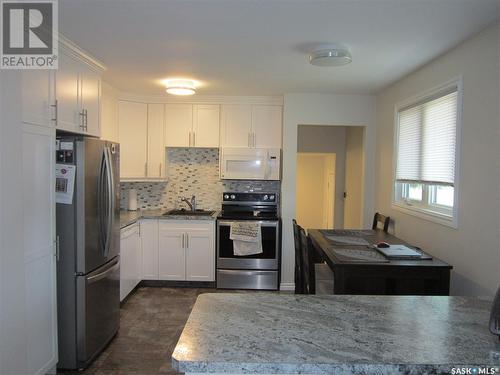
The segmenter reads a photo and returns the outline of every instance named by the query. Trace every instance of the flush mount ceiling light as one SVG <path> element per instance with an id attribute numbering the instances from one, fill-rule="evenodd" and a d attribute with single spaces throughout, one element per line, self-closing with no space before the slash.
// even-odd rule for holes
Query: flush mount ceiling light
<path id="1" fill-rule="evenodd" d="M 345 47 L 333 46 L 320 46 L 312 52 L 309 56 L 309 60 L 312 65 L 325 67 L 330 66 L 340 66 L 348 64 L 352 61 L 352 57 L 349 51 Z"/>
<path id="2" fill-rule="evenodd" d="M 174 79 L 165 81 L 166 89 L 166 93 L 174 95 L 180 95 L 184 96 L 188 95 L 192 95 L 196 93 L 196 85 L 195 81 L 191 80 L 181 79 Z"/>

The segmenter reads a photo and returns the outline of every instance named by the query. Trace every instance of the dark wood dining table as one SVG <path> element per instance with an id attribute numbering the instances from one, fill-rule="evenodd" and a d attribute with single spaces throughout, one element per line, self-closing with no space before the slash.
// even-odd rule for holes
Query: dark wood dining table
<path id="1" fill-rule="evenodd" d="M 414 247 L 402 240 L 381 230 L 328 230 L 311 229 L 307 231 L 317 255 L 328 264 L 334 275 L 333 294 L 397 295 L 449 295 L 451 265 L 429 254 L 423 250 Z M 422 254 L 422 259 L 388 259 L 373 248 L 373 245 L 381 241 L 391 244 L 400 244 L 412 247 Z M 365 245 L 354 245 L 336 242 L 331 239 L 340 237 L 358 238 L 364 240 Z M 355 255 L 352 259 L 347 255 L 351 252 Z M 356 258 L 356 254 L 362 254 L 361 259 Z"/>

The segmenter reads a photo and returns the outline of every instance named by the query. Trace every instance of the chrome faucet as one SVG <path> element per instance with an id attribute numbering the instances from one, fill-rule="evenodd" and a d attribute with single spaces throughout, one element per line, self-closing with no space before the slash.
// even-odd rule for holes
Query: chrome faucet
<path id="1" fill-rule="evenodd" d="M 185 198 L 187 197 L 183 197 L 182 196 L 181 201 L 186 203 L 189 207 L 191 211 L 196 211 L 196 198 L 194 194 L 191 198 L 192 199 Z"/>

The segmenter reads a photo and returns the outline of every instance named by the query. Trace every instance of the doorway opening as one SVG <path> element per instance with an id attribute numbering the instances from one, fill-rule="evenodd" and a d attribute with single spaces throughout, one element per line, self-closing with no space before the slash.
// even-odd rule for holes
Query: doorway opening
<path id="1" fill-rule="evenodd" d="M 296 185 L 296 218 L 299 224 L 305 228 L 332 229 L 350 228 L 355 229 L 362 228 L 364 183 L 364 127 L 351 126 L 298 125 L 298 131 Z"/>
<path id="2" fill-rule="evenodd" d="M 297 153 L 297 182 L 296 189 L 297 197 L 296 208 L 297 212 L 296 216 L 299 223 L 306 228 L 312 228 L 333 229 L 334 225 L 335 189 L 335 175 L 336 153 Z"/>

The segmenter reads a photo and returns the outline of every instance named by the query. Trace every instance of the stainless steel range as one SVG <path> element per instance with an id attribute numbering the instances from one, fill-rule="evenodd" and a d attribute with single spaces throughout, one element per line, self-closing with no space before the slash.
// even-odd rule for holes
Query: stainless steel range
<path id="1" fill-rule="evenodd" d="M 279 286 L 281 249 L 281 229 L 278 206 L 278 195 L 274 193 L 247 193 L 228 192 L 223 193 L 222 210 L 217 220 L 217 287 L 228 289 L 254 289 L 277 290 Z M 234 255 L 233 240 L 230 240 L 231 224 L 248 220 L 255 221 L 260 225 L 262 248 L 262 253 L 250 255 Z"/>

